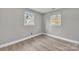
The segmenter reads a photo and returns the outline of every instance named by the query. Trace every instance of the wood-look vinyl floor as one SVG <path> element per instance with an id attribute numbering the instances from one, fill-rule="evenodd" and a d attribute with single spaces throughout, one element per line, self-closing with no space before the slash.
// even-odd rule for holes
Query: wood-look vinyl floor
<path id="1" fill-rule="evenodd" d="M 0 51 L 79 51 L 79 45 L 74 43 L 72 43 L 62 40 L 54 38 L 48 36 L 42 35 L 36 37 L 23 41 L 16 44 L 11 45 L 7 47 L 1 48 Z"/>

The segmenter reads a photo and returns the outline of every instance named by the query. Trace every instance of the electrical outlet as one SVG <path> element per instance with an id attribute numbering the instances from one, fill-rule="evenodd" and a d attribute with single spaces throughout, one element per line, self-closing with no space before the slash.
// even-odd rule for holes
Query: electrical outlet
<path id="1" fill-rule="evenodd" d="M 29 33 L 32 35 L 34 33 Z"/>

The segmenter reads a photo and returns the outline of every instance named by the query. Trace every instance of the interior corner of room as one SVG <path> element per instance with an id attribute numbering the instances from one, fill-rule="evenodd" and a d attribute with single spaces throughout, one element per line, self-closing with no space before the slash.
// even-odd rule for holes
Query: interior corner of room
<path id="1" fill-rule="evenodd" d="M 55 38 L 71 42 L 78 44 L 79 44 L 79 25 L 78 27 L 79 23 L 79 8 L 0 8 L 0 48 L 1 48 L 17 43 L 25 40 L 30 39 L 37 36 L 42 35 L 42 34 L 45 35 Z M 33 18 L 34 24 L 33 22 L 29 25 L 25 23 L 24 25 L 24 12 L 26 17 L 28 12 L 30 12 L 29 15 L 32 15 L 33 13 L 34 20 Z M 50 20 L 52 16 L 53 18 L 54 16 L 55 20 Z M 61 19 L 60 21 L 55 19 L 58 19 L 56 18 Z M 57 22 L 59 21 L 60 23 Z M 60 17 L 62 18 L 59 18 Z"/>

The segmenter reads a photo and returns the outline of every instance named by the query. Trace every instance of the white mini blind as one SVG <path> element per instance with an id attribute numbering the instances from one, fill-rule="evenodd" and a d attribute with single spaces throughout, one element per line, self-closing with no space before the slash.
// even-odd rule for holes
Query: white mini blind
<path id="1" fill-rule="evenodd" d="M 56 25 L 60 26 L 61 24 L 61 15 L 52 15 L 50 18 L 50 22 L 52 25 Z"/>

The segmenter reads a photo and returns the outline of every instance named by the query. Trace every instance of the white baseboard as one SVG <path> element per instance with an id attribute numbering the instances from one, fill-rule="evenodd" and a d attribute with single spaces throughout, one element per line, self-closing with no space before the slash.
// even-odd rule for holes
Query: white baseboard
<path id="1" fill-rule="evenodd" d="M 41 35 L 43 33 L 39 33 L 39 34 L 34 35 L 27 37 L 26 37 L 22 39 L 11 42 L 4 44 L 0 45 L 0 49 L 1 48 L 14 44 L 15 44 L 28 39 Z"/>
<path id="2" fill-rule="evenodd" d="M 65 38 L 53 35 L 45 33 L 40 33 L 35 35 L 34 35 L 27 37 L 26 37 L 22 39 L 11 42 L 4 44 L 0 45 L 0 49 L 1 48 L 12 45 L 13 44 L 15 44 L 28 39 L 38 36 L 43 34 L 48 36 L 56 38 L 70 42 L 74 43 L 79 44 L 79 42 Z"/>
<path id="3" fill-rule="evenodd" d="M 42 34 L 52 37 L 63 40 L 74 43 L 79 44 L 79 42 L 77 41 L 76 41 L 69 39 L 57 36 L 45 33 Z"/>

